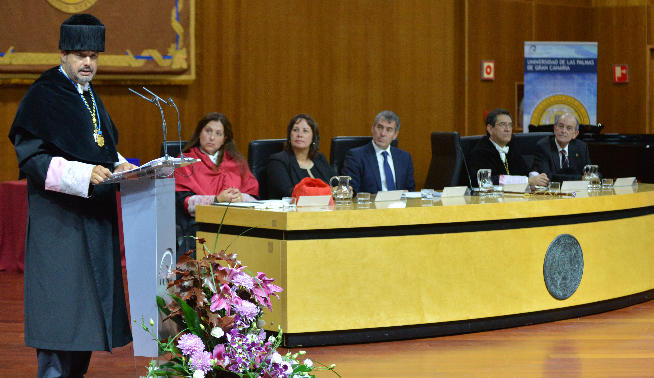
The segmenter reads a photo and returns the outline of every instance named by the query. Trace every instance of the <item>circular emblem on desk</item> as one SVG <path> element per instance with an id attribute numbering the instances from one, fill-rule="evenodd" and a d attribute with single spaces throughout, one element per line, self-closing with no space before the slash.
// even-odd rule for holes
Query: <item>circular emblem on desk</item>
<path id="1" fill-rule="evenodd" d="M 568 234 L 561 234 L 554 239 L 549 246 L 546 253 L 543 268 L 544 281 L 548 291 L 554 298 L 561 300 L 566 299 L 573 295 L 579 286 L 583 273 L 584 264 L 583 257 L 583 253 L 580 245 L 576 238 Z"/>

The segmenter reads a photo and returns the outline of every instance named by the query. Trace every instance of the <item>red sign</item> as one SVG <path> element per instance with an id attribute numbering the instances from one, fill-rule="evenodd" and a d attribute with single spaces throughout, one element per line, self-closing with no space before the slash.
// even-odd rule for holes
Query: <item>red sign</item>
<path id="1" fill-rule="evenodd" d="M 482 60 L 481 68 L 482 70 L 481 75 L 481 79 L 484 80 L 494 80 L 495 78 L 495 74 L 494 61 L 486 60 Z"/>
<path id="2" fill-rule="evenodd" d="M 613 82 L 616 83 L 627 83 L 629 82 L 628 73 L 628 65 L 626 64 L 614 64 L 613 67 Z"/>

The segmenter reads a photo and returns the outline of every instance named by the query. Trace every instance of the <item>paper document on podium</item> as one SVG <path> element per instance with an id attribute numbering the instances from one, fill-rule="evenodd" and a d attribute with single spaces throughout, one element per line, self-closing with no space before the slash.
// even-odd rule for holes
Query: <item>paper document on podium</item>
<path id="1" fill-rule="evenodd" d="M 134 169 L 112 174 L 113 175 L 99 185 L 115 183 L 127 179 L 150 176 L 158 178 L 162 178 L 170 176 L 176 168 L 182 167 L 199 161 L 198 159 L 192 158 L 174 158 L 169 156 L 165 156 L 150 161 Z"/>

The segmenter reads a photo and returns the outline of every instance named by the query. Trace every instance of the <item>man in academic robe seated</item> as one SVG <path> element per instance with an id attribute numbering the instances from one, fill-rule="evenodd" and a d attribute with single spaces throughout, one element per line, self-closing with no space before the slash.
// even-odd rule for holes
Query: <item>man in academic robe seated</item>
<path id="1" fill-rule="evenodd" d="M 352 177 L 350 183 L 355 193 L 362 192 L 368 192 L 374 194 L 379 191 L 402 190 L 413 191 L 415 187 L 414 172 L 411 155 L 407 152 L 391 146 L 391 142 L 398 137 L 400 126 L 399 117 L 391 111 L 386 110 L 379 113 L 375 118 L 372 128 L 372 143 L 349 150 L 345 158 L 342 171 L 343 175 Z"/>
<path id="2" fill-rule="evenodd" d="M 543 138 L 537 142 L 537 147 L 533 169 L 537 171 L 546 173 L 552 181 L 580 180 L 583 173 L 584 166 L 591 164 L 588 145 L 584 142 L 575 138 L 579 135 L 579 124 L 577 119 L 572 114 L 566 113 L 558 117 L 553 130 L 554 135 Z"/>
<path id="3" fill-rule="evenodd" d="M 471 175 L 475 176 L 479 169 L 491 169 L 491 177 L 494 185 L 499 185 L 527 183 L 531 186 L 547 186 L 549 182 L 548 175 L 535 171 L 530 171 L 517 144 L 512 140 L 513 118 L 506 109 L 497 108 L 488 113 L 486 120 L 487 135 L 480 140 L 472 150 L 470 159 Z"/>

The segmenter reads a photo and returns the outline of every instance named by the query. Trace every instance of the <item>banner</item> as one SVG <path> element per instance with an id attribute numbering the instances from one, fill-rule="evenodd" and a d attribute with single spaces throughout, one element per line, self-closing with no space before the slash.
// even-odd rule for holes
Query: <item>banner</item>
<path id="1" fill-rule="evenodd" d="M 523 122 L 525 132 L 529 131 L 527 125 L 535 125 L 554 124 L 557 116 L 566 113 L 570 113 L 576 116 L 580 124 L 595 124 L 597 107 L 597 59 L 598 47 L 597 42 L 532 42 L 526 41 L 524 47 L 525 66 L 524 73 Z"/>

